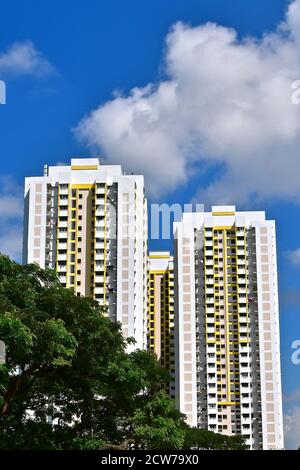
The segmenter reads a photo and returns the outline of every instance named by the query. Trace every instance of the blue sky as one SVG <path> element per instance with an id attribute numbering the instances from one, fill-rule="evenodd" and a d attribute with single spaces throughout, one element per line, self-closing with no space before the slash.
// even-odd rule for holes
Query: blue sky
<path id="1" fill-rule="evenodd" d="M 103 155 L 107 161 L 121 163 L 128 171 L 145 172 L 150 201 L 179 202 L 232 202 L 242 209 L 265 209 L 269 218 L 276 218 L 277 224 L 282 343 L 283 386 L 290 430 L 287 434 L 290 445 L 295 445 L 294 437 L 298 432 L 300 442 L 300 367 L 291 363 L 291 343 L 300 337 L 300 256 L 299 251 L 300 181 L 299 176 L 300 108 L 287 101 L 290 92 L 289 81 L 300 80 L 300 44 L 296 26 L 300 24 L 300 1 L 294 2 L 294 9 L 286 16 L 289 2 L 281 0 L 165 0 L 139 1 L 135 0 L 102 2 L 95 0 L 70 2 L 21 0 L 1 4 L 0 59 L 0 78 L 7 84 L 7 104 L 0 107 L 0 151 L 1 159 L 0 182 L 0 249 L 18 259 L 20 250 L 22 206 L 22 184 L 25 176 L 41 174 L 44 163 L 67 162 L 71 156 Z M 221 56 L 212 61 L 210 57 L 215 45 Z M 285 29 L 278 33 L 277 27 L 286 18 Z M 157 242 L 151 242 L 151 248 L 158 248 Z M 229 27 L 236 31 L 233 39 Z M 176 113 L 173 107 L 176 92 Z M 223 26 L 212 27 L 208 22 Z M 200 124 L 194 125 L 199 115 Z M 277 31 L 275 39 L 270 33 Z M 267 33 L 267 41 L 261 40 Z"/>

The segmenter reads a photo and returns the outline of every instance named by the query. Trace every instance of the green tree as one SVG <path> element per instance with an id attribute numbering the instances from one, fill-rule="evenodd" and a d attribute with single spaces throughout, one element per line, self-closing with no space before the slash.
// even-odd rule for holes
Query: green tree
<path id="1" fill-rule="evenodd" d="M 154 449 L 181 449 L 183 445 L 185 434 L 183 427 L 183 416 L 175 407 L 174 402 L 169 399 L 165 392 L 162 390 L 146 401 L 136 410 L 133 420 L 134 435 L 137 442 L 144 444 L 147 448 Z"/>
<path id="2" fill-rule="evenodd" d="M 5 365 L 0 366 L 0 448 L 96 448 L 106 443 L 120 445 L 127 440 L 136 440 L 135 427 L 136 413 L 159 393 L 169 379 L 168 373 L 159 366 L 154 356 L 144 351 L 126 352 L 127 343 L 122 336 L 120 324 L 111 322 L 93 300 L 75 296 L 71 290 L 62 287 L 53 271 L 39 269 L 36 265 L 21 266 L 0 255 L 0 338 L 5 342 L 7 355 Z"/>
<path id="3" fill-rule="evenodd" d="M 227 436 L 219 434 L 203 429 L 196 428 L 190 427 L 185 424 L 184 426 L 185 436 L 183 447 L 185 449 L 213 450 L 246 450 L 247 448 L 245 443 L 245 439 L 240 435 L 234 436 Z"/>
<path id="4" fill-rule="evenodd" d="M 184 416 L 176 410 L 175 403 L 165 394 L 166 385 L 170 379 L 168 372 L 159 365 L 154 355 L 148 352 L 138 350 L 128 354 L 127 347 L 131 341 L 123 338 L 120 324 L 110 321 L 96 302 L 88 298 L 78 297 L 69 289 L 63 288 L 53 271 L 40 269 L 37 265 L 20 265 L 11 261 L 6 256 L 0 255 L 0 338 L 6 344 L 6 363 L 0 366 L 0 449 L 127 449 L 131 444 L 138 448 L 167 449 L 193 448 L 216 449 L 243 448 L 243 442 L 240 437 L 231 438 L 188 427 L 184 422 Z"/>

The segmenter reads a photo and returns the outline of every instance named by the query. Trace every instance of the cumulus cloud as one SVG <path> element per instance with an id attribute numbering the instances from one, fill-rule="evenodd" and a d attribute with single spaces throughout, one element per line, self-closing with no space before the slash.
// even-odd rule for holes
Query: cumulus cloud
<path id="1" fill-rule="evenodd" d="M 286 259 L 292 264 L 298 266 L 300 266 L 300 248 L 297 249 L 288 251 L 284 254 L 286 254 Z"/>
<path id="2" fill-rule="evenodd" d="M 22 216 L 23 210 L 20 198 L 18 194 L 5 194 L 2 189 L 0 196 L 0 220 L 9 220 L 19 218 Z M 0 178 L 1 182 L 2 178 Z"/>
<path id="3" fill-rule="evenodd" d="M 43 76 L 55 73 L 55 70 L 53 66 L 34 45 L 31 41 L 26 41 L 22 42 L 17 42 L 13 44 L 4 52 L 0 53 L 0 71 L 1 75 L 24 75 Z"/>
<path id="4" fill-rule="evenodd" d="M 204 202 L 244 202 L 254 197 L 263 199 L 275 197 L 300 201 L 299 185 L 300 107 L 292 103 L 292 83 L 300 78 L 300 0 L 295 0 L 289 6 L 285 20 L 274 33 L 267 33 L 260 40 L 250 37 L 239 39 L 235 30 L 210 23 L 194 27 L 179 22 L 172 27 L 166 38 L 164 65 L 165 78 L 156 83 L 132 89 L 128 95 L 116 94 L 112 99 L 93 110 L 82 119 L 75 131 L 78 137 L 96 151 L 101 151 L 107 162 L 114 163 L 121 162 L 126 170 L 145 174 L 148 188 L 152 195 L 159 195 L 174 190 L 184 183 L 196 168 L 207 168 L 211 165 L 222 168 L 217 177 L 206 181 L 205 186 L 199 187 L 199 199 Z"/>
<path id="5" fill-rule="evenodd" d="M 284 425 L 285 429 L 285 445 L 286 449 L 293 450 L 297 449 L 300 445 L 300 407 L 294 406 L 285 416 L 285 421 Z"/>
<path id="6" fill-rule="evenodd" d="M 22 230 L 23 204 L 22 189 L 12 178 L 1 176 L 0 181 L 0 252 L 8 255 L 17 261 L 21 261 L 22 241 Z"/>

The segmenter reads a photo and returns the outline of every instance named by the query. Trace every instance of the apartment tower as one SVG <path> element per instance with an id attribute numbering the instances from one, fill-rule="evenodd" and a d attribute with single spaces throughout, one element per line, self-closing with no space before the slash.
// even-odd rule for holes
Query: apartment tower
<path id="1" fill-rule="evenodd" d="M 265 212 L 237 212 L 234 206 L 213 206 L 211 212 L 184 213 L 181 221 L 174 224 L 175 309 L 176 375 L 176 397 L 180 410 L 187 415 L 187 422 L 191 425 L 228 435 L 243 434 L 250 449 L 280 449 L 284 448 L 283 435 L 278 297 L 275 222 L 266 220 Z"/>
<path id="2" fill-rule="evenodd" d="M 43 268 L 55 269 L 61 282 L 65 287 L 73 289 L 77 295 L 94 297 L 105 309 L 112 320 L 121 321 L 124 335 L 136 338 L 136 348 L 146 348 L 147 332 L 146 316 L 147 302 L 147 208 L 144 190 L 144 177 L 135 175 L 125 175 L 119 165 L 102 165 L 98 158 L 73 158 L 70 166 L 45 166 L 43 176 L 25 178 L 25 212 L 23 258 L 24 263 L 37 263 Z"/>
<path id="3" fill-rule="evenodd" d="M 154 353 L 162 366 L 166 368 L 173 379 L 169 384 L 168 391 L 171 398 L 175 398 L 175 386 L 174 382 L 175 376 L 174 323 L 174 279 L 173 258 L 169 252 L 155 252 L 153 251 L 149 253 L 148 262 L 148 293 L 147 330 L 148 328 L 147 343 L 148 349 Z"/>

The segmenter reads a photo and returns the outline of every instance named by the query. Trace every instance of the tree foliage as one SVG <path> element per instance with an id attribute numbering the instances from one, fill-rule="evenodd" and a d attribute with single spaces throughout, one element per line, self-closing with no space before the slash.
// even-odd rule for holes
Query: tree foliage
<path id="1" fill-rule="evenodd" d="M 185 433 L 183 427 L 183 422 L 181 413 L 175 408 L 174 404 L 168 397 L 164 391 L 161 391 L 152 397 L 148 398 L 142 402 L 140 406 L 136 411 L 133 418 L 134 430 L 134 437 L 148 448 L 153 449 L 181 449 L 184 441 Z"/>
<path id="2" fill-rule="evenodd" d="M 110 321 L 96 302 L 91 299 L 75 296 L 71 290 L 63 288 L 53 271 L 40 269 L 37 265 L 21 266 L 0 254 L 0 338 L 6 344 L 6 364 L 0 366 L 0 449 L 82 449 L 127 448 L 130 443 L 139 448 L 174 449 L 208 446 L 204 442 L 208 435 L 190 429 L 184 422 L 184 418 L 164 391 L 169 378 L 167 371 L 160 367 L 153 355 L 145 351 L 127 352 L 128 341 L 123 338 L 120 324 Z M 209 436 L 210 446 L 229 446 L 228 439 L 218 442 Z"/>
<path id="3" fill-rule="evenodd" d="M 197 428 L 192 428 L 184 424 L 185 432 L 185 437 L 183 445 L 183 449 L 215 450 L 246 450 L 247 448 L 245 441 L 243 437 L 239 435 L 233 436 L 227 436 L 215 433 L 211 431 L 206 430 Z"/>

